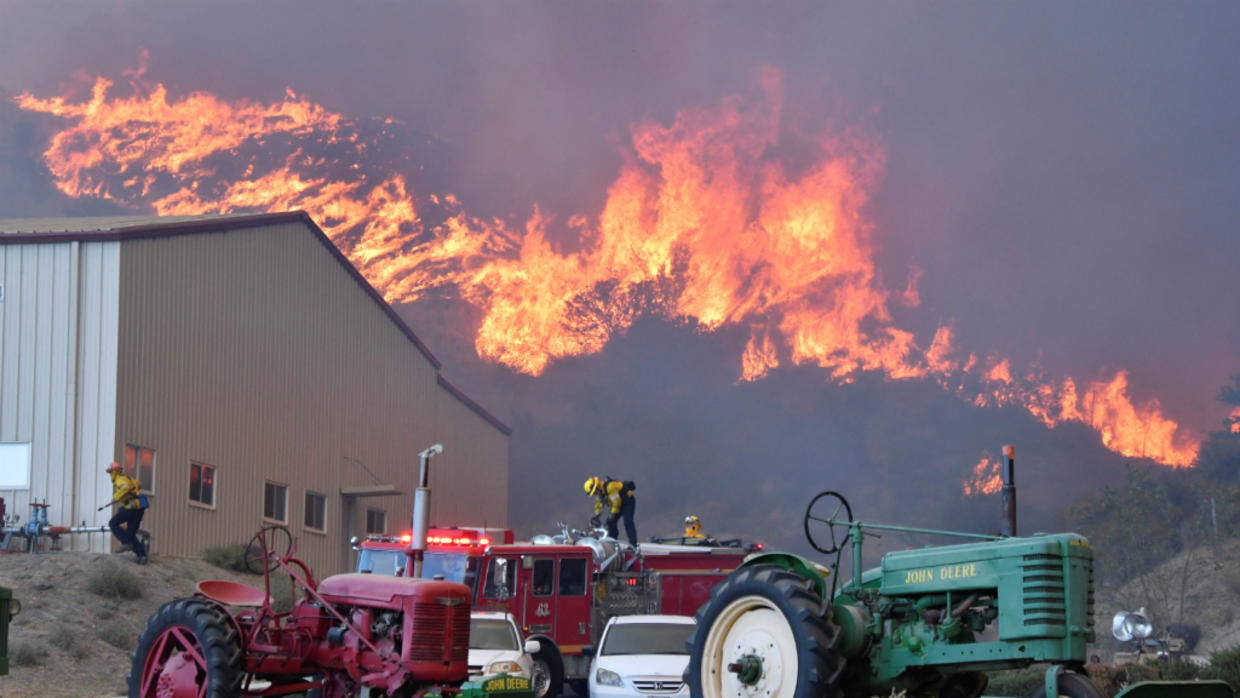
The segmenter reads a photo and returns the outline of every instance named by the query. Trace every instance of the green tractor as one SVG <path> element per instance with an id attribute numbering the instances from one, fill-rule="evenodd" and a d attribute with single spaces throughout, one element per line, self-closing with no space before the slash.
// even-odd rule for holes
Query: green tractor
<path id="1" fill-rule="evenodd" d="M 0 586 L 0 676 L 6 675 L 8 671 L 8 629 L 11 618 L 19 613 L 21 607 L 19 601 L 12 596 L 12 591 L 6 587 Z"/>
<path id="2" fill-rule="evenodd" d="M 803 520 L 810 546 L 835 559 L 830 569 L 795 554 L 774 552 L 754 556 L 717 586 L 697 614 L 698 627 L 688 644 L 690 658 L 685 677 L 694 698 L 824 698 L 904 695 L 944 698 L 980 698 L 986 689 L 989 671 L 1049 664 L 1044 683 L 1033 697 L 1104 698 L 1104 694 L 1085 672 L 1086 647 L 1094 638 L 1093 553 L 1086 538 L 1074 533 L 1015 537 L 1015 498 L 1010 450 L 1004 498 L 1004 536 L 991 536 L 854 522 L 850 505 L 838 492 L 822 492 L 812 499 Z M 876 530 L 932 534 L 978 539 L 964 544 L 886 553 L 877 569 L 862 571 L 862 540 Z M 1137 697 L 1231 698 L 1233 692 L 1224 682 L 1160 683 L 1130 686 L 1122 695 Z M 852 579 L 842 583 L 838 575 L 846 541 L 851 547 Z"/>

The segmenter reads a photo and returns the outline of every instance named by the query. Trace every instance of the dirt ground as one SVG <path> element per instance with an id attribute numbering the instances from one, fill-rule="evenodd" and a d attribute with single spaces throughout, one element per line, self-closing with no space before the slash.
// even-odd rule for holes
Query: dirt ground
<path id="1" fill-rule="evenodd" d="M 0 698 L 39 696 L 75 698 L 127 695 L 126 678 L 130 665 L 130 653 L 147 620 L 165 601 L 193 594 L 199 579 L 223 579 L 253 583 L 254 578 L 229 572 L 198 560 L 151 556 L 148 566 L 135 565 L 133 554 L 113 554 L 56 552 L 40 554 L 0 554 L 0 585 L 11 587 L 22 608 L 10 627 L 9 640 L 10 674 L 0 678 Z M 135 576 L 142 596 L 135 599 L 104 598 L 88 590 L 88 580 L 105 572 L 110 563 Z M 41 657 L 36 665 L 18 666 L 15 660 L 19 653 Z"/>

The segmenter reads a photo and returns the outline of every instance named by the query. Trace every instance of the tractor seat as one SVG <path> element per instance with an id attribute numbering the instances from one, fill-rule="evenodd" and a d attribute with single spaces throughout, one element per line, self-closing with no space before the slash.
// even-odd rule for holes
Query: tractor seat
<path id="1" fill-rule="evenodd" d="M 246 584 L 222 580 L 203 580 L 196 585 L 200 593 L 209 598 L 225 605 L 247 607 L 256 607 L 261 606 L 271 598 L 261 590 Z"/>

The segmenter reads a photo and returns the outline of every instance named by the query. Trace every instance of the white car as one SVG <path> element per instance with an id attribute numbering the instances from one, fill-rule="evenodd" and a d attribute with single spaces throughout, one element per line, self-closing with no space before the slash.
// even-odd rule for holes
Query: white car
<path id="1" fill-rule="evenodd" d="M 471 615 L 468 666 L 470 676 L 489 675 L 501 673 L 532 679 L 532 655 L 540 650 L 540 643 L 535 639 L 523 640 L 522 635 L 512 615 L 505 612 L 472 611 Z"/>
<path id="2" fill-rule="evenodd" d="M 682 679 L 689 660 L 685 644 L 696 628 L 694 617 L 688 616 L 662 615 L 635 615 L 611 617 L 604 629 L 597 648 L 592 648 L 593 655 L 588 682 L 589 698 L 602 698 L 639 695 L 674 696 L 689 696 L 689 689 Z"/>

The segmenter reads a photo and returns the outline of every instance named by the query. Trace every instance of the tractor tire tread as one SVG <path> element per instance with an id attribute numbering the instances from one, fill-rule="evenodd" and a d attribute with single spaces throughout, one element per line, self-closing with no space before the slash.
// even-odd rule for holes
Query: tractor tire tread
<path id="1" fill-rule="evenodd" d="M 215 604 L 196 598 L 183 598 L 164 603 L 151 618 L 141 634 L 136 647 L 131 656 L 131 668 L 126 680 L 130 696 L 140 696 L 142 679 L 147 657 L 155 640 L 170 626 L 181 625 L 191 630 L 201 649 L 206 665 L 206 677 L 208 689 L 205 695 L 209 698 L 222 698 L 238 695 L 243 677 L 243 654 L 240 637 L 230 617 Z"/>

